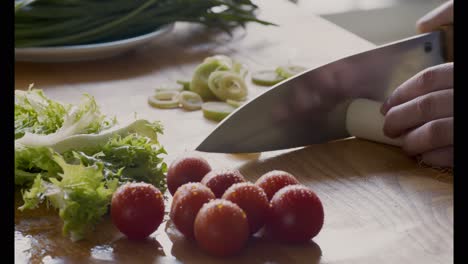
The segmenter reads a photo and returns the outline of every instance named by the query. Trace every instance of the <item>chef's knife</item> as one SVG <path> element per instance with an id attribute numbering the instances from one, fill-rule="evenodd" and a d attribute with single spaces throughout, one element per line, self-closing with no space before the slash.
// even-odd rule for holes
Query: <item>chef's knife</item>
<path id="1" fill-rule="evenodd" d="M 365 98 L 377 101 L 383 101 L 390 91 L 423 69 L 452 60 L 453 56 L 452 26 L 445 26 L 442 30 L 423 34 L 395 42 L 332 62 L 322 66 L 308 70 L 294 77 L 279 83 L 241 107 L 226 117 L 196 149 L 200 151 L 224 153 L 245 153 L 269 151 L 298 147 L 350 137 L 345 124 L 347 107 L 354 98 Z"/>

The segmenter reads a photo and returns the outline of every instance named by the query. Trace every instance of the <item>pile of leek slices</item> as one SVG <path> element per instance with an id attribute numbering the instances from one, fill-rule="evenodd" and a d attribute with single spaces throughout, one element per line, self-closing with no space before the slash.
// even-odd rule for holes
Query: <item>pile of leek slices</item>
<path id="1" fill-rule="evenodd" d="M 164 109 L 176 108 L 180 107 L 188 111 L 200 110 L 201 109 L 205 118 L 215 121 L 220 121 L 227 116 L 246 101 L 248 94 L 248 89 L 245 80 L 248 73 L 246 66 L 227 56 L 223 55 L 216 55 L 207 58 L 195 68 L 191 81 L 177 81 L 180 87 L 160 87 L 156 89 L 154 94 L 148 98 L 148 102 L 151 106 Z M 258 85 L 265 86 L 270 86 L 289 78 L 305 70 L 302 66 L 287 65 L 278 67 L 274 70 L 259 71 L 252 74 L 252 82 Z"/>

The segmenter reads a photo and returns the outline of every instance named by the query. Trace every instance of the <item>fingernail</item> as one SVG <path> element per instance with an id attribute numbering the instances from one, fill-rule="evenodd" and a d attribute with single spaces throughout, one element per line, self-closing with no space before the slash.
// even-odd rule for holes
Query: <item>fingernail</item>
<path id="1" fill-rule="evenodd" d="M 388 113 L 389 99 L 391 98 L 387 98 L 383 103 L 380 109 L 380 112 L 384 115 L 386 115 L 387 111 Z"/>

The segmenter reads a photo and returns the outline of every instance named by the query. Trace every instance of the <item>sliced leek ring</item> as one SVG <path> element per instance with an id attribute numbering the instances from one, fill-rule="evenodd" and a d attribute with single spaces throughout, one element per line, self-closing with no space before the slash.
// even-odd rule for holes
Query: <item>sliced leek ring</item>
<path id="1" fill-rule="evenodd" d="M 289 78 L 298 74 L 308 69 L 306 68 L 301 66 L 293 65 L 288 65 L 284 66 L 280 66 L 275 69 L 277 70 L 275 70 L 277 74 L 285 78 Z"/>
<path id="2" fill-rule="evenodd" d="M 163 86 L 156 87 L 154 91 L 156 93 L 166 91 L 174 91 L 179 92 L 183 91 L 183 87 L 182 86 L 166 85 L 161 85 Z"/>
<path id="3" fill-rule="evenodd" d="M 262 70 L 264 71 L 259 71 L 252 73 L 252 82 L 253 82 L 258 85 L 265 86 L 271 86 L 276 84 L 282 81 L 287 78 L 280 75 L 275 71 L 271 70 Z"/>
<path id="4" fill-rule="evenodd" d="M 197 110 L 201 109 L 203 102 L 201 96 L 196 93 L 189 91 L 184 91 L 179 94 L 179 102 L 182 107 L 183 108 L 190 111 Z"/>
<path id="5" fill-rule="evenodd" d="M 211 73 L 215 72 L 219 70 L 229 70 L 228 66 L 227 66 L 219 61 L 214 59 L 208 60 L 208 57 L 203 63 L 197 66 L 192 77 L 190 85 L 190 90 L 198 94 L 205 100 L 212 100 L 217 98 L 210 89 L 208 84 Z"/>
<path id="6" fill-rule="evenodd" d="M 228 99 L 227 98 L 226 103 L 236 108 L 240 107 L 244 102 L 243 101 L 239 101 Z"/>
<path id="7" fill-rule="evenodd" d="M 176 82 L 181 85 L 182 85 L 182 90 L 186 91 L 190 91 L 190 81 L 177 80 Z"/>
<path id="8" fill-rule="evenodd" d="M 207 102 L 202 104 L 202 111 L 205 118 L 215 121 L 220 121 L 226 117 L 235 110 L 235 107 L 223 102 Z"/>
<path id="9" fill-rule="evenodd" d="M 178 91 L 169 91 L 165 90 L 167 91 L 161 91 L 157 92 L 152 96 L 149 97 L 148 102 L 150 105 L 159 108 L 167 109 L 180 107 L 179 106 L 179 98 L 180 92 Z"/>
<path id="10" fill-rule="evenodd" d="M 247 97 L 248 90 L 244 80 L 240 75 L 234 72 L 230 71 L 215 71 L 210 74 L 208 81 L 208 86 L 212 93 L 220 100 L 225 101 L 228 99 L 239 101 L 243 100 Z"/>

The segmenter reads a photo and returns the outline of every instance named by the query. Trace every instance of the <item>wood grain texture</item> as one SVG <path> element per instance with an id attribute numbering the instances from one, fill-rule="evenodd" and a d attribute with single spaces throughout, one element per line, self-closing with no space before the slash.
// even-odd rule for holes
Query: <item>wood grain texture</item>
<path id="1" fill-rule="evenodd" d="M 200 153 L 216 168 L 230 167 L 239 169 L 247 178 L 253 181 L 269 170 L 278 169 L 289 171 L 317 193 L 324 203 L 325 221 L 323 231 L 308 244 L 300 246 L 280 244 L 258 237 L 250 241 L 248 247 L 237 257 L 227 260 L 213 258 L 201 252 L 193 242 L 187 241 L 174 229 L 170 221 L 165 221 L 147 242 L 128 242 L 112 225 L 107 217 L 98 225 L 93 236 L 84 241 L 73 243 L 61 235 L 61 223 L 56 212 L 44 208 L 27 212 L 15 211 L 15 258 L 17 262 L 48 263 L 228 263 L 447 263 L 453 262 L 453 177 L 428 168 L 423 168 L 397 148 L 356 139 L 347 139 L 298 149 L 247 155 L 214 154 Z M 281 27 L 248 26 L 246 30 L 238 30 L 233 38 L 203 30 L 197 26 L 178 23 L 173 34 L 142 49 L 120 57 L 103 61 L 62 64 L 39 64 L 15 63 L 15 89 L 26 89 L 30 82 L 43 89 L 52 98 L 68 102 L 77 102 L 83 92 L 94 95 L 105 113 L 117 116 L 123 123 L 132 119 L 136 111 L 139 118 L 162 121 L 166 131 L 160 140 L 169 153 L 165 161 L 169 163 L 183 153 L 192 151 L 217 124 L 203 118 L 201 111 L 165 110 L 151 108 L 146 100 L 156 86 L 188 78 L 196 65 L 207 56 L 222 53 L 244 62 L 252 70 L 266 69 L 290 62 L 310 67 L 320 65 L 341 57 L 372 48 L 371 44 L 314 15 L 307 1 L 300 1 L 298 6 L 283 0 L 259 0 L 261 10 L 260 17 L 278 23 Z M 251 98 L 266 89 L 251 84 Z M 17 206 L 22 202 L 17 196 Z"/>

